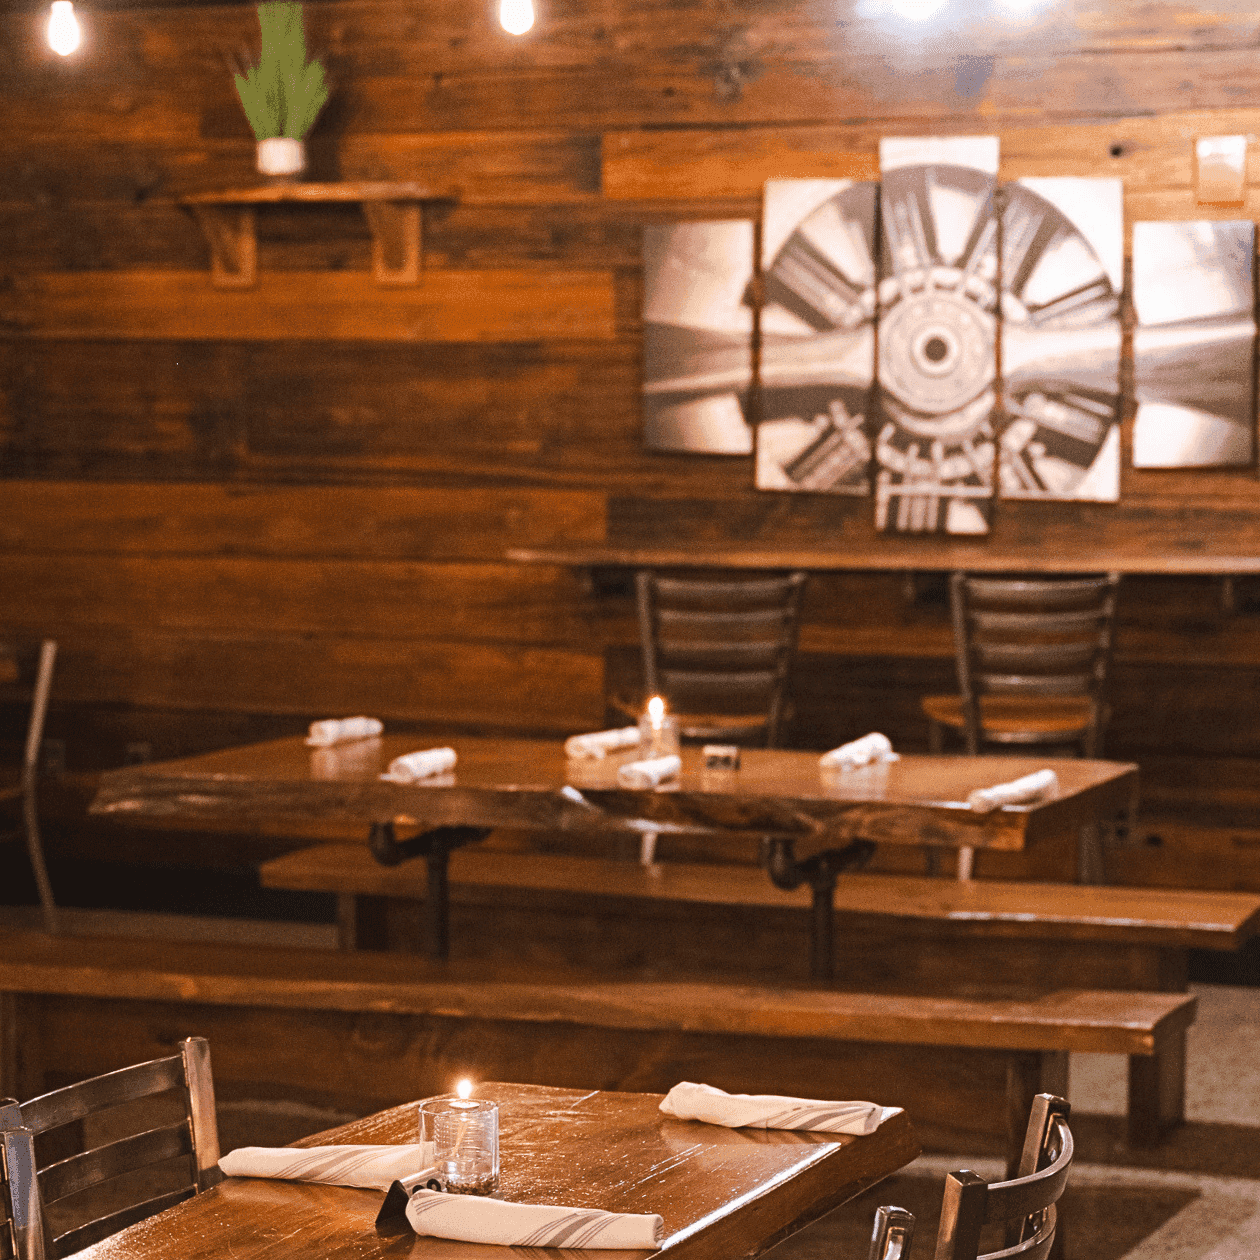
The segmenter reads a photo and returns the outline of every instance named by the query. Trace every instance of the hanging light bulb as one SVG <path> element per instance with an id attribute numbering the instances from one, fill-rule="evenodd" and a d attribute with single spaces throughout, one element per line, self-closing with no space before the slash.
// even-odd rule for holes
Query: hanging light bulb
<path id="1" fill-rule="evenodd" d="M 535 18 L 532 0 L 500 0 L 499 19 L 504 30 L 513 35 L 522 35 L 531 29 L 534 24 Z"/>
<path id="2" fill-rule="evenodd" d="M 48 42 L 53 51 L 62 56 L 68 56 L 80 46 L 81 33 L 71 0 L 53 0 L 47 31 Z"/>

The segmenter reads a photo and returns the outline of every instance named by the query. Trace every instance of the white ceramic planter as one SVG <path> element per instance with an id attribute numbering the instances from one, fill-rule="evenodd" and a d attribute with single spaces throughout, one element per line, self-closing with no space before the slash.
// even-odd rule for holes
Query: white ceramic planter
<path id="1" fill-rule="evenodd" d="M 257 143 L 257 170 L 266 177 L 291 177 L 299 175 L 306 169 L 306 159 L 304 141 L 285 137 L 261 139 Z"/>

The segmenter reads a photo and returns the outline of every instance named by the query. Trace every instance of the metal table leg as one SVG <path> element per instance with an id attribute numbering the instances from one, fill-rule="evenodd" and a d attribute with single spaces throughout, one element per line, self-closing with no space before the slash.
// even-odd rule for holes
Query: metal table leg
<path id="1" fill-rule="evenodd" d="M 425 904 L 424 940 L 426 954 L 436 962 L 449 957 L 449 906 L 448 861 L 451 850 L 485 839 L 492 829 L 466 826 L 449 826 L 435 828 L 404 841 L 398 841 L 393 821 L 370 824 L 369 847 L 377 862 L 385 866 L 394 866 L 411 857 L 424 856 L 427 864 L 427 894 Z"/>
<path id="2" fill-rule="evenodd" d="M 810 958 L 811 979 L 826 983 L 834 981 L 834 894 L 838 875 L 844 871 L 859 869 L 867 863 L 877 848 L 874 842 L 858 839 L 840 849 L 825 850 L 802 862 L 795 860 L 792 839 L 769 837 L 763 843 L 763 860 L 774 886 L 790 891 L 807 882 L 812 891 Z"/>

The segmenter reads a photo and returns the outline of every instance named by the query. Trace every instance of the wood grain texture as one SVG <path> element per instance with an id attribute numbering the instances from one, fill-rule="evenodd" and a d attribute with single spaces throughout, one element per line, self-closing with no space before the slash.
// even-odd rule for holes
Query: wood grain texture
<path id="1" fill-rule="evenodd" d="M 1156 890 L 1070 885 L 938 880 L 848 873 L 838 881 L 833 905 L 842 919 L 852 915 L 926 921 L 994 937 L 1024 936 L 1050 940 L 1096 939 L 1123 943 L 1233 950 L 1260 929 L 1260 899 L 1253 895 L 1187 890 Z M 665 862 L 652 864 L 537 854 L 509 854 L 480 846 L 454 851 L 449 864 L 450 884 L 579 893 L 593 896 L 768 908 L 809 907 L 812 895 L 806 886 L 790 892 L 775 888 L 765 873 L 753 867 Z M 326 845 L 295 852 L 262 864 L 259 877 L 263 886 L 423 899 L 427 894 L 426 863 L 415 858 L 397 867 L 381 867 L 362 846 Z"/>
<path id="2" fill-rule="evenodd" d="M 635 757 L 633 752 L 587 762 L 566 761 L 560 742 L 456 738 L 452 742 L 459 760 L 452 773 L 410 785 L 380 779 L 392 759 L 416 748 L 414 737 L 390 735 L 313 751 L 297 738 L 106 773 L 92 810 L 103 815 L 269 818 L 288 816 L 386 821 L 401 816 L 432 825 L 508 826 L 577 832 L 750 833 L 793 837 L 800 857 L 858 838 L 889 842 L 1017 850 L 1085 821 L 1107 820 L 1130 805 L 1137 788 L 1137 768 L 1128 764 L 1077 760 L 1050 761 L 1003 757 L 904 757 L 895 763 L 846 772 L 821 769 L 815 754 L 749 749 L 735 775 L 708 774 L 699 748 L 684 748 L 679 782 L 660 790 L 627 789 L 618 784 L 618 768 Z M 1047 764 L 1055 767 L 1060 786 L 1056 798 L 978 815 L 965 805 L 970 791 L 1028 773 Z"/>
<path id="3" fill-rule="evenodd" d="M 256 287 L 240 293 L 209 288 L 207 276 L 198 272 L 140 271 L 113 273 L 45 273 L 24 277 L 0 305 L 0 329 L 26 336 L 61 339 L 218 340 L 314 340 L 444 342 L 587 338 L 601 341 L 615 337 L 612 282 L 607 272 L 427 271 L 418 288 L 379 288 L 368 273 L 290 272 L 260 276 Z"/>
<path id="4" fill-rule="evenodd" d="M 66 648 L 55 691 L 61 704 L 137 703 L 158 708 L 219 709 L 266 714 L 369 711 L 384 718 L 509 725 L 522 729 L 561 732 L 596 724 L 602 714 L 602 661 L 582 651 L 541 647 L 358 637 L 314 639 L 303 636 L 242 636 L 129 630 L 107 635 L 84 630 L 63 635 Z"/>
<path id="5" fill-rule="evenodd" d="M 12 562 L 51 552 L 127 556 L 253 556 L 296 559 L 341 557 L 365 560 L 492 559 L 500 555 L 502 538 L 602 538 L 605 528 L 603 496 L 597 492 L 502 487 L 492 488 L 311 486 L 111 483 L 9 481 L 4 492 L 10 511 L 0 516 L 0 547 Z"/>
<path id="6" fill-rule="evenodd" d="M 1197 1000 L 1187 994 L 1058 989 L 1018 998 L 927 997 L 706 983 L 605 980 L 573 972 L 541 977 L 524 967 L 428 962 L 408 956 L 179 944 L 153 959 L 151 944 L 135 941 L 79 938 L 68 944 L 21 932 L 5 932 L 0 987 L 5 992 L 173 1001 L 278 1009 L 373 1012 L 629 1029 L 1015 1050 L 1062 1050 L 1149 1055 L 1193 1022 Z"/>
<path id="7" fill-rule="evenodd" d="M 663 1251 L 696 1260 L 723 1255 L 735 1239 L 753 1256 L 908 1162 L 919 1150 L 907 1120 L 898 1115 L 866 1140 L 841 1137 L 823 1141 L 778 1133 L 750 1143 L 743 1134 L 688 1122 L 661 1120 L 658 1096 L 491 1084 L 481 1086 L 477 1095 L 495 1099 L 500 1109 L 501 1193 L 508 1201 L 553 1203 L 623 1212 L 657 1212 L 664 1219 Z M 94 1260 L 123 1255 L 150 1260 L 176 1255 L 193 1257 L 219 1255 L 225 1245 L 240 1256 L 263 1256 L 276 1245 L 308 1247 L 329 1258 L 397 1255 L 400 1239 L 374 1236 L 371 1225 L 381 1197 L 369 1191 L 232 1178 L 177 1208 L 86 1250 Z M 326 1144 L 414 1141 L 414 1104 L 319 1135 Z M 442 1260 L 487 1260 L 500 1249 L 429 1238 L 404 1240 L 410 1253 Z M 608 1161 L 619 1170 L 615 1180 L 608 1176 Z"/>

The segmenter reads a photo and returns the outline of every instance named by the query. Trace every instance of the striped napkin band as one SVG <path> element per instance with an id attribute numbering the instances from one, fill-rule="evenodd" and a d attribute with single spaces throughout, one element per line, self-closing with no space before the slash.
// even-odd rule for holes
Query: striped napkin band
<path id="1" fill-rule="evenodd" d="M 387 1190 L 393 1182 L 417 1172 L 432 1162 L 431 1144 L 322 1146 L 303 1149 L 290 1147 L 277 1148 L 245 1147 L 235 1149 L 220 1159 L 219 1166 L 226 1175 L 285 1179 L 354 1187 Z"/>
<path id="2" fill-rule="evenodd" d="M 587 1248 L 648 1250 L 660 1247 L 663 1224 L 660 1215 L 611 1213 L 602 1210 L 507 1202 L 485 1197 L 421 1190 L 412 1194 L 406 1210 L 407 1219 L 417 1234 L 475 1243 L 525 1247 Z"/>
<path id="3" fill-rule="evenodd" d="M 709 1085 L 683 1082 L 674 1086 L 659 1105 L 661 1111 L 678 1119 L 697 1120 L 733 1128 L 745 1127 L 820 1131 L 865 1136 L 875 1131 L 881 1123 L 899 1110 L 863 1101 L 827 1101 L 771 1095 L 730 1094 Z"/>

